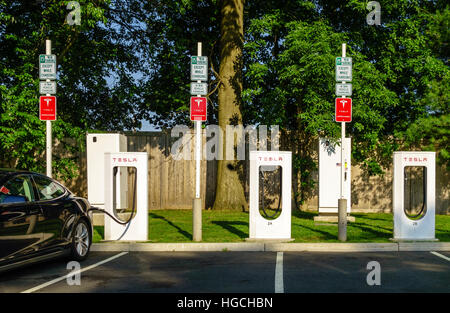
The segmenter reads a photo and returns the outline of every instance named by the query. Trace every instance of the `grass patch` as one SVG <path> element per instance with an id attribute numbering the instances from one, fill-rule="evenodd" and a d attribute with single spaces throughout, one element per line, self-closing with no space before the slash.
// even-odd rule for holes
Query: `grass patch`
<path id="1" fill-rule="evenodd" d="M 203 242 L 243 242 L 249 235 L 249 213 L 227 210 L 222 211 L 206 210 L 202 212 L 202 236 Z M 151 210 L 149 214 L 149 242 L 161 243 L 178 242 L 192 242 L 192 210 Z M 393 238 L 393 215 L 385 213 L 352 213 L 356 221 L 347 225 L 347 242 L 392 242 L 388 239 Z M 340 242 L 337 238 L 338 232 L 337 224 L 332 225 L 317 225 L 313 219 L 318 213 L 293 211 L 292 218 L 292 236 L 296 242 Z M 450 241 L 450 216 L 442 215 L 436 215 L 436 237 L 441 241 Z M 98 242 L 104 238 L 104 226 L 94 226 L 93 242 Z"/>

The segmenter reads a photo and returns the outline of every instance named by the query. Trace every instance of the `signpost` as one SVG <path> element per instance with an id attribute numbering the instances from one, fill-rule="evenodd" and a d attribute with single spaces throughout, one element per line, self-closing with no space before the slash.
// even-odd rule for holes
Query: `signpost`
<path id="1" fill-rule="evenodd" d="M 352 102 L 351 98 L 345 98 L 345 96 L 350 96 L 352 93 L 352 85 L 345 82 L 352 82 L 352 58 L 346 56 L 346 45 L 345 42 L 342 46 L 342 57 L 337 57 L 335 63 L 336 67 L 335 72 L 336 81 L 341 83 L 336 84 L 336 95 L 343 98 L 336 98 L 335 103 L 335 118 L 336 122 L 341 122 L 341 164 L 340 191 L 340 197 L 338 200 L 338 239 L 345 242 L 347 238 L 347 199 L 344 199 L 344 181 L 345 177 L 344 154 L 345 124 L 347 122 L 351 122 L 352 118 Z"/>
<path id="2" fill-rule="evenodd" d="M 190 105 L 190 118 L 195 124 L 195 135 L 196 139 L 195 156 L 196 163 L 195 196 L 193 203 L 193 241 L 202 241 L 202 205 L 200 195 L 200 165 L 202 140 L 201 133 L 201 123 L 207 120 L 207 98 L 200 96 L 207 94 L 207 84 L 201 81 L 208 81 L 208 59 L 206 56 L 202 56 L 202 43 L 198 41 L 197 56 L 191 56 L 191 81 L 197 81 L 195 82 L 191 82 L 191 95 L 197 95 L 191 98 Z"/>
<path id="3" fill-rule="evenodd" d="M 52 177 L 52 136 L 51 121 L 56 120 L 56 97 L 51 95 L 56 93 L 56 82 L 50 80 L 55 80 L 57 71 L 56 60 L 56 55 L 51 54 L 51 41 L 46 39 L 46 54 L 39 55 L 39 76 L 40 80 L 45 80 L 40 82 L 39 88 L 40 94 L 44 94 L 47 96 L 41 96 L 40 98 L 39 115 L 41 120 L 46 121 L 46 172 L 47 176 Z"/>

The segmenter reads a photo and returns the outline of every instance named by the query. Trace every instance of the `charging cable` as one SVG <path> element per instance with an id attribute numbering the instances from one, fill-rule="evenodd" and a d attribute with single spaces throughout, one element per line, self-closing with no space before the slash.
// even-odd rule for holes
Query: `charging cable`
<path id="1" fill-rule="evenodd" d="M 117 239 L 115 240 L 120 240 L 126 233 L 127 232 L 135 213 L 136 209 L 136 197 L 137 189 L 136 191 L 137 177 L 137 170 L 135 173 L 134 188 L 132 206 L 132 211 L 128 220 L 124 222 L 118 219 L 114 216 L 108 212 L 106 210 L 95 207 L 90 207 L 92 208 L 88 209 L 87 213 L 90 211 L 97 211 L 105 214 L 115 221 L 117 223 L 121 225 L 127 225 L 127 226 L 121 236 Z M 118 167 L 114 168 L 114 179 L 117 173 L 117 168 Z"/>

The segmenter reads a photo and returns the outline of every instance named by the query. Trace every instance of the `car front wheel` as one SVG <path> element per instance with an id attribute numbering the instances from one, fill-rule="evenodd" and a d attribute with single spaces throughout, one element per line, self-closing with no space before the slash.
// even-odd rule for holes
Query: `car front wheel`
<path id="1" fill-rule="evenodd" d="M 82 220 L 79 220 L 74 229 L 71 245 L 71 256 L 74 260 L 79 261 L 84 260 L 87 256 L 89 252 L 91 240 L 90 237 L 89 227 L 86 221 Z"/>

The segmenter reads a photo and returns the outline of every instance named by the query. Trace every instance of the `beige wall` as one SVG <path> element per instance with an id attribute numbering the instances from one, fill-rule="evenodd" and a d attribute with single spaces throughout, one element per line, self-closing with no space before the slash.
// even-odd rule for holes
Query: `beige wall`
<path id="1" fill-rule="evenodd" d="M 156 132 L 144 132 L 140 133 L 128 134 L 128 151 L 149 152 L 148 166 L 149 170 L 149 185 L 148 200 L 150 209 L 192 209 L 192 201 L 195 191 L 195 177 L 194 144 L 191 144 L 191 161 L 179 160 L 174 160 L 170 152 L 173 142 L 179 138 L 170 139 L 170 134 Z M 389 169 L 385 175 L 369 177 L 358 167 L 352 166 L 352 212 L 392 212 L 392 173 Z M 436 167 L 436 213 L 441 214 L 450 214 L 450 175 L 444 167 Z M 201 196 L 206 207 L 209 208 L 213 206 L 216 181 L 216 162 L 202 160 L 201 173 L 202 180 L 201 187 Z M 72 180 L 65 182 L 67 187 L 77 194 L 87 198 L 86 165 L 86 152 L 81 152 L 79 176 Z M 317 211 L 318 205 L 318 183 L 312 192 L 311 196 L 302 208 L 308 210 Z M 244 190 L 248 191 L 248 173 L 245 174 L 247 182 Z M 317 183 L 318 176 L 316 172 L 313 177 Z M 203 134 L 203 143 L 205 143 L 205 134 Z"/>

